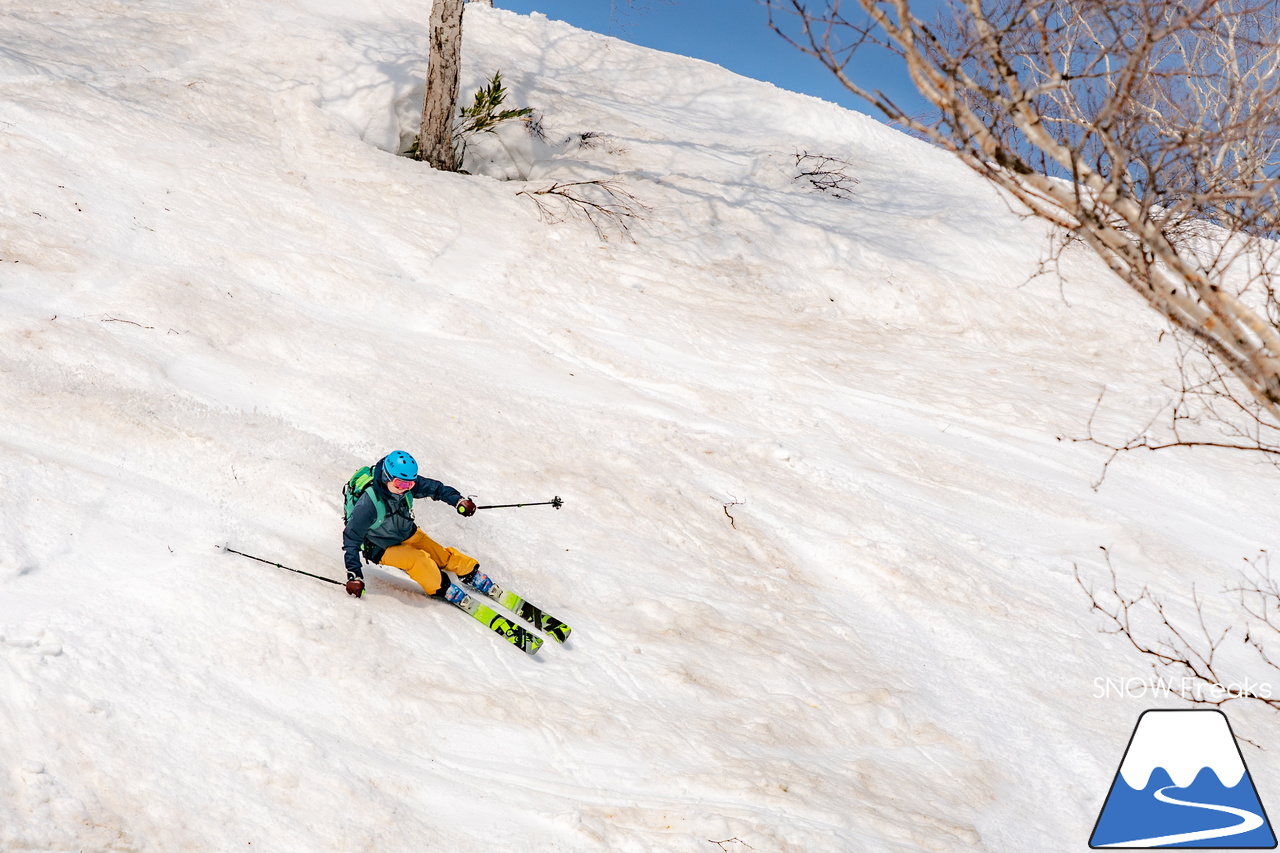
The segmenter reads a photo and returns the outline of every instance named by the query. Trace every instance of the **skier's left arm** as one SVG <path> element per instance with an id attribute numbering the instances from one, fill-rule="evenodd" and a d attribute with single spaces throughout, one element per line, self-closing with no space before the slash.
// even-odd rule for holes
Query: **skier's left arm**
<path id="1" fill-rule="evenodd" d="M 463 496 L 458 490 L 439 481 L 419 476 L 415 480 L 415 485 L 412 493 L 415 499 L 428 498 L 437 501 L 442 501 L 454 507 Z"/>
<path id="2" fill-rule="evenodd" d="M 473 502 L 463 496 L 458 490 L 439 481 L 419 476 L 415 480 L 415 486 L 412 493 L 415 498 L 428 498 L 446 503 L 457 508 L 459 513 L 468 516 L 474 514 L 475 506 Z"/>

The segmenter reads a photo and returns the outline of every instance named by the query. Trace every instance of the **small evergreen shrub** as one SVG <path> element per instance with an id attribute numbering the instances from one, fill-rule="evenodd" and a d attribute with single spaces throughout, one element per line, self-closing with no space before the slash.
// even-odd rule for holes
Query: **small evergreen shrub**
<path id="1" fill-rule="evenodd" d="M 508 92 L 502 84 L 501 71 L 496 71 L 489 83 L 476 91 L 471 104 L 460 108 L 453 135 L 456 162 L 460 173 L 467 174 L 461 167 L 466 153 L 468 142 L 480 134 L 494 134 L 499 126 L 507 122 L 518 120 L 530 121 L 534 110 L 530 107 L 503 109 Z M 416 159 L 421 142 L 420 135 L 415 137 L 405 156 Z"/>

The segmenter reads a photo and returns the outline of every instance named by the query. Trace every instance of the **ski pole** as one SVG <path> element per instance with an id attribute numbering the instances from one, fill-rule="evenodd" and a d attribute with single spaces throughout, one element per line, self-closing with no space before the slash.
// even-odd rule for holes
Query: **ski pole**
<path id="1" fill-rule="evenodd" d="M 516 508 L 530 506 L 550 505 L 558 510 L 563 504 L 563 500 L 557 495 L 553 500 L 544 502 L 522 503 L 499 505 L 489 505 L 476 507 L 477 510 L 493 509 L 498 508 Z"/>
<path id="2" fill-rule="evenodd" d="M 291 568 L 276 562 L 268 560 L 236 550 L 224 545 L 223 550 L 283 569 L 296 573 L 304 575 L 337 585 L 343 585 L 344 582 L 308 572 Z"/>

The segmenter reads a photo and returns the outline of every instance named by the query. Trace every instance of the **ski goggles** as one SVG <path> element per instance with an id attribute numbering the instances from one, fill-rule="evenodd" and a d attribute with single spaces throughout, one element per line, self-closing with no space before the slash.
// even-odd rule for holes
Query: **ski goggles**
<path id="1" fill-rule="evenodd" d="M 388 483 L 401 490 L 412 490 L 416 484 L 414 480 L 408 480 L 397 478 L 391 478 Z"/>

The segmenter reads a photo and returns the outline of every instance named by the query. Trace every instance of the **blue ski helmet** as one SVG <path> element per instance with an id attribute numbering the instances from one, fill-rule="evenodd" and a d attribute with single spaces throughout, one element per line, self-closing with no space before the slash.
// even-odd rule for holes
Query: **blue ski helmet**
<path id="1" fill-rule="evenodd" d="M 388 479 L 393 478 L 408 480 L 413 480 L 417 476 L 418 466 L 415 459 L 408 452 L 398 450 L 391 453 L 384 459 L 383 468 Z"/>

